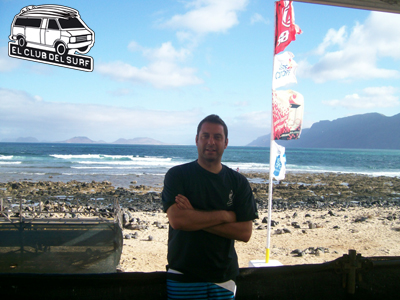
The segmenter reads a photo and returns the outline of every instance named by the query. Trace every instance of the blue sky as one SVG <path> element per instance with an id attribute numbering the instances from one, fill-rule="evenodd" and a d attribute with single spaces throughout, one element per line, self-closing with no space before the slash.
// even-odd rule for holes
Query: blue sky
<path id="1" fill-rule="evenodd" d="M 270 133 L 272 67 L 273 63 L 274 1 L 249 0 L 143 1 L 43 1 L 39 2 L 0 0 L 0 140 L 21 137 L 35 137 L 41 141 L 60 141 L 76 136 L 86 136 L 93 140 L 111 142 L 121 138 L 149 137 L 168 143 L 193 145 L 198 122 L 208 114 L 215 113 L 221 116 L 229 126 L 229 144 L 235 146 L 246 145 L 258 137 Z M 292 52 L 298 65 L 297 83 L 279 89 L 292 89 L 304 95 L 304 129 L 321 120 L 332 120 L 352 115 L 376 112 L 391 116 L 400 113 L 400 15 L 293 2 L 296 23 L 304 32 L 285 49 Z M 95 44 L 87 54 L 94 59 L 94 72 L 85 72 L 8 57 L 7 53 L 11 23 L 15 15 L 26 5 L 59 4 L 78 10 L 82 19 L 95 33 Z"/>

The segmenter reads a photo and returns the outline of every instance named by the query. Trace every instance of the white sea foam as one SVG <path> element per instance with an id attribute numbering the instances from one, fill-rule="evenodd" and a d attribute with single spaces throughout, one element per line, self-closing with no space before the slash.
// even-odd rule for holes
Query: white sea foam
<path id="1" fill-rule="evenodd" d="M 49 155 L 52 157 L 69 160 L 74 159 L 85 159 L 100 158 L 100 155 L 96 154 L 95 155 L 91 154 L 74 155 L 68 154 L 70 155 L 66 155 L 52 154 L 54 155 Z"/>
<path id="2" fill-rule="evenodd" d="M 75 169 L 113 169 L 113 167 L 103 167 L 99 166 L 95 167 L 94 166 L 86 167 L 73 166 L 70 168 Z"/>
<path id="3" fill-rule="evenodd" d="M 86 161 L 84 162 L 79 162 L 78 164 L 88 165 L 92 165 L 93 167 L 97 167 L 97 165 L 104 166 L 113 166 L 118 167 L 116 166 L 137 167 L 171 167 L 177 164 L 170 162 L 172 163 L 164 162 L 165 163 L 159 162 L 150 161 L 146 162 L 135 162 L 131 161 L 123 162 L 122 161 L 118 162 L 90 162 Z"/>
<path id="4" fill-rule="evenodd" d="M 0 165 L 15 165 L 23 163 L 20 161 L 15 161 L 13 162 L 0 162 Z"/>
<path id="5" fill-rule="evenodd" d="M 11 155 L 6 155 L 8 156 L 4 155 L 0 155 L 0 160 L 9 160 L 13 158 L 13 156 Z"/>
<path id="6" fill-rule="evenodd" d="M 246 163 L 240 162 L 236 163 L 232 162 L 228 162 L 226 163 L 222 163 L 229 167 L 233 169 L 235 169 L 239 168 L 240 170 L 257 171 L 263 171 L 268 170 L 269 166 L 269 164 L 257 163 Z"/>
<path id="7" fill-rule="evenodd" d="M 110 166 L 72 166 L 71 169 L 83 169 L 81 170 L 88 169 L 111 169 L 120 170 L 141 169 L 150 169 L 148 168 L 153 167 L 169 169 L 169 167 L 165 166 L 158 166 L 160 165 L 152 166 L 141 166 L 143 165 L 136 166 L 132 165 L 130 166 L 123 166 L 125 167 L 118 166 L 120 167 L 114 166 L 116 167 Z"/>
<path id="8" fill-rule="evenodd" d="M 52 154 L 54 155 L 50 155 L 51 157 L 68 160 L 92 159 L 98 161 L 102 162 L 112 160 L 112 161 L 116 160 L 120 160 L 124 161 L 128 160 L 133 161 L 170 161 L 173 159 L 171 158 L 167 158 L 156 156 L 145 156 L 143 157 L 131 155 L 110 155 L 94 154 L 68 155 Z"/>

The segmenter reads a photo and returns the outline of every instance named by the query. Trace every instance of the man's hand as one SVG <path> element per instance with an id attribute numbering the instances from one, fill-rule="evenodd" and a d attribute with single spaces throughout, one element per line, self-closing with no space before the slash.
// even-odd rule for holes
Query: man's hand
<path id="1" fill-rule="evenodd" d="M 189 209 L 193 210 L 194 209 L 189 200 L 184 196 L 180 194 L 178 194 L 175 198 L 175 200 L 176 204 L 179 209 Z"/>
<path id="2" fill-rule="evenodd" d="M 252 233 L 252 221 L 247 221 L 243 222 L 234 222 L 217 225 L 207 228 L 203 229 L 206 231 L 223 237 L 240 241 L 247 242 L 249 241 Z"/>

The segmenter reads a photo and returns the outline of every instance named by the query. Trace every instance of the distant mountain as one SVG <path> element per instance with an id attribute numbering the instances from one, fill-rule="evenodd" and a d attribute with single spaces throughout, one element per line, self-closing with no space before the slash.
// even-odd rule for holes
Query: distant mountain
<path id="1" fill-rule="evenodd" d="M 74 143 L 85 144 L 89 144 L 93 143 L 97 144 L 106 143 L 103 141 L 94 141 L 86 137 L 80 136 L 76 137 L 74 137 L 70 139 L 60 142 L 61 143 Z"/>
<path id="2" fill-rule="evenodd" d="M 37 143 L 39 142 L 36 138 L 32 137 L 20 137 L 16 139 L 3 139 L 2 142 L 8 142 L 25 143 Z"/>
<path id="3" fill-rule="evenodd" d="M 139 138 L 127 139 L 121 138 L 112 143 L 115 144 L 133 144 L 150 145 L 164 145 L 166 144 L 157 140 L 145 137 L 137 137 Z"/>
<path id="4" fill-rule="evenodd" d="M 385 116 L 377 113 L 369 113 L 367 114 L 357 115 L 341 118 L 331 121 L 320 121 L 314 124 L 308 129 L 303 129 L 301 136 L 298 140 L 291 140 L 287 141 L 281 140 L 277 142 L 287 148 L 338 148 L 361 149 L 400 149 L 400 114 L 390 117 Z M 270 143 L 270 135 L 266 135 L 256 139 L 246 146 L 259 147 L 269 147 Z"/>
<path id="5" fill-rule="evenodd" d="M 32 137 L 20 137 L 16 139 L 16 142 L 21 143 L 35 143 L 39 142 L 36 138 Z"/>
<path id="6" fill-rule="evenodd" d="M 138 138 L 128 139 L 121 138 L 111 144 L 125 144 L 158 145 L 167 145 L 160 141 L 151 138 L 143 137 L 136 137 Z M 88 144 L 106 144 L 108 143 L 102 140 L 98 141 L 94 141 L 87 137 L 83 136 L 78 136 L 62 141 L 52 142 L 47 140 L 46 143 L 67 143 Z M 0 142 L 15 143 L 13 142 L 24 143 L 41 143 L 36 138 L 32 137 L 20 137 L 16 139 L 9 138 L 0 140 Z"/>

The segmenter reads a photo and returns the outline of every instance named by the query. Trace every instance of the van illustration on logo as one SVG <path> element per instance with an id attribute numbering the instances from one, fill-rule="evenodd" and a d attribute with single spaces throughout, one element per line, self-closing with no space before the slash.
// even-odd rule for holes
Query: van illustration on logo
<path id="1" fill-rule="evenodd" d="M 68 7 L 57 5 L 26 6 L 15 16 L 11 26 L 10 40 L 8 49 L 8 53 L 10 57 L 38 62 L 90 72 L 93 71 L 93 58 L 84 54 L 88 53 L 94 44 L 94 33 L 82 20 L 77 10 Z"/>

